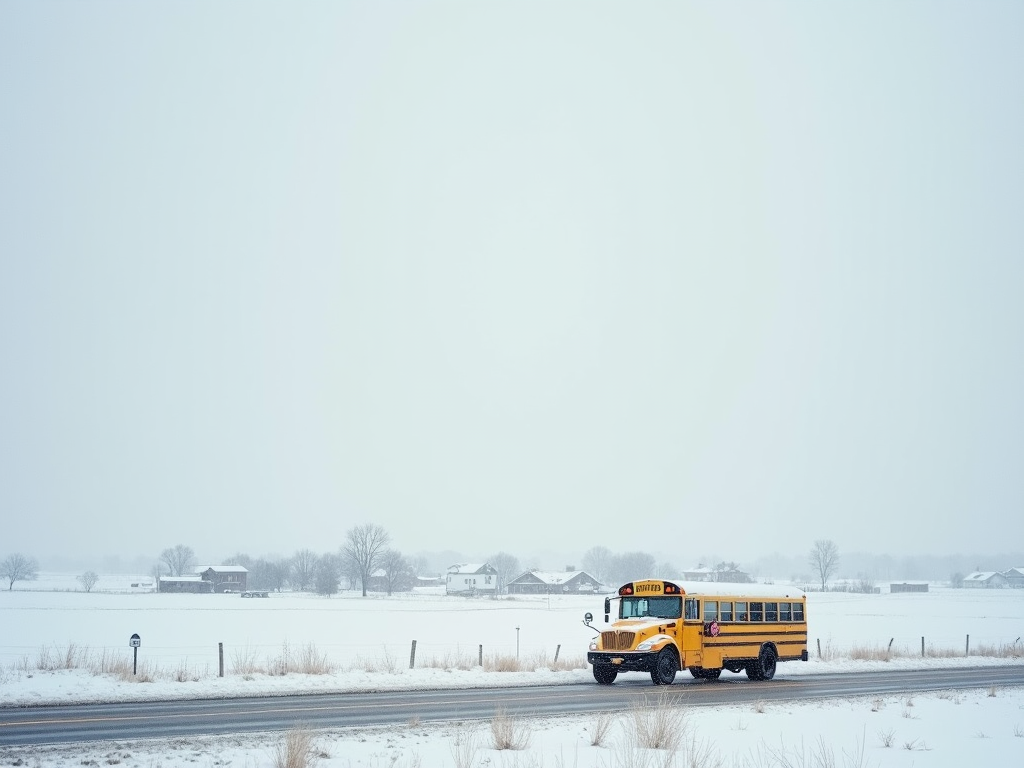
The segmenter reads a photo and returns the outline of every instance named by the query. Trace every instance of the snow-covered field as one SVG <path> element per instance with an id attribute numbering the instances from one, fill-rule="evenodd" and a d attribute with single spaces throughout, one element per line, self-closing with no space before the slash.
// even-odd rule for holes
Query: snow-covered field
<path id="1" fill-rule="evenodd" d="M 585 611 L 601 615 L 601 597 L 521 597 L 510 600 L 468 599 L 425 593 L 385 596 L 283 594 L 249 601 L 234 595 L 158 595 L 130 586 L 146 579 L 104 574 L 92 593 L 77 591 L 73 575 L 41 574 L 39 580 L 0 595 L 0 706 L 52 703 L 419 688 L 526 685 L 593 682 L 583 661 L 591 631 L 581 623 Z M 1018 689 L 947 692 L 907 697 L 691 709 L 680 714 L 686 734 L 676 750 L 645 750 L 633 743 L 630 713 L 614 719 L 602 739 L 594 739 L 603 724 L 599 715 L 538 720 L 518 725 L 529 742 L 519 750 L 494 750 L 490 723 L 411 724 L 403 728 L 315 733 L 317 762 L 325 768 L 392 766 L 550 766 L 582 768 L 608 766 L 903 766 L 1024 765 L 1024 691 Z M 779 665 L 778 679 L 827 671 L 1024 663 L 1020 656 L 976 656 L 977 650 L 1020 648 L 1024 631 L 1024 591 L 951 590 L 933 586 L 927 594 L 810 594 L 808 608 L 812 661 Z M 0 746 L 0 765 L 72 766 L 98 764 L 135 766 L 232 765 L 253 768 L 276 765 L 284 733 L 157 742 L 127 739 L 88 747 L 26 749 Z M 140 635 L 139 675 L 95 674 L 96 667 L 131 669 L 130 636 Z M 328 674 L 272 674 L 286 666 L 295 668 L 304 657 L 332 669 Z M 853 659 L 891 646 L 897 655 L 888 661 Z M 499 660 L 518 659 L 525 671 L 489 671 Z M 219 678 L 219 644 L 223 644 L 225 675 Z M 409 669 L 413 640 L 416 644 L 416 668 Z"/>

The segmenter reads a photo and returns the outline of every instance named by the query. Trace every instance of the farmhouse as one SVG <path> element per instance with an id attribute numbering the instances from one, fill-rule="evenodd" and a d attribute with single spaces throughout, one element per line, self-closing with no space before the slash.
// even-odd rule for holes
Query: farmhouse
<path id="1" fill-rule="evenodd" d="M 963 581 L 964 588 L 1004 588 L 1008 586 L 1007 578 L 1003 574 L 996 572 L 974 572 L 965 577 Z"/>
<path id="2" fill-rule="evenodd" d="M 496 593 L 497 579 L 497 570 L 492 566 L 486 563 L 470 563 L 468 564 L 455 564 L 449 567 L 446 578 L 446 593 L 463 595 L 486 594 L 492 595 Z"/>
<path id="3" fill-rule="evenodd" d="M 239 565 L 217 565 L 215 566 L 200 566 L 195 569 L 196 574 L 205 582 L 209 582 L 213 587 L 210 591 L 218 593 L 227 592 L 242 592 L 246 590 L 248 569 Z"/>
<path id="4" fill-rule="evenodd" d="M 600 588 L 600 581 L 584 571 L 578 570 L 573 570 L 561 572 L 552 572 L 533 570 L 524 573 L 509 582 L 507 586 L 509 594 L 567 594 L 594 593 Z"/>

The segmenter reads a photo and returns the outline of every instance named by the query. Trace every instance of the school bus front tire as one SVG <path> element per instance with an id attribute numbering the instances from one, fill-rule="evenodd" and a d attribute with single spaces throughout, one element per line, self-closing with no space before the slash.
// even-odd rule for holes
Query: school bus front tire
<path id="1" fill-rule="evenodd" d="M 679 669 L 679 659 L 675 649 L 671 646 L 667 646 L 659 652 L 651 669 L 651 674 L 652 682 L 656 685 L 671 685 L 674 681 L 676 674 Z"/>
<path id="2" fill-rule="evenodd" d="M 606 665 L 593 665 L 593 674 L 596 681 L 601 684 L 606 685 L 613 683 L 617 676 L 618 671 L 613 667 Z"/>

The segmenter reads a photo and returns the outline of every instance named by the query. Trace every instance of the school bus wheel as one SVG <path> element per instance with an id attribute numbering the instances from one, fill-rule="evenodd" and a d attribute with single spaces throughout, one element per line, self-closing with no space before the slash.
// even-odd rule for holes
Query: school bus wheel
<path id="1" fill-rule="evenodd" d="M 776 671 L 777 661 L 777 655 L 774 648 L 771 644 L 764 644 L 761 649 L 757 659 L 748 663 L 746 669 L 747 676 L 752 680 L 763 681 L 767 681 L 773 679 Z"/>
<path id="2" fill-rule="evenodd" d="M 656 685 L 668 685 L 672 684 L 679 669 L 679 659 L 676 651 L 673 646 L 669 645 L 662 649 L 658 654 L 651 669 L 651 674 L 652 682 Z"/>
<path id="3" fill-rule="evenodd" d="M 613 683 L 617 676 L 617 669 L 609 665 L 593 665 L 593 674 L 596 681 L 601 684 L 606 685 Z"/>

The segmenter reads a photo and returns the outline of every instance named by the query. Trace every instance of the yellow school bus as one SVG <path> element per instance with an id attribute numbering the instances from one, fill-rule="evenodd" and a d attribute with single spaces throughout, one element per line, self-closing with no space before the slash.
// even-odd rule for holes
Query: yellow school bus
<path id="1" fill-rule="evenodd" d="M 643 579 L 622 585 L 615 596 L 604 599 L 605 630 L 592 627 L 593 616 L 587 612 L 583 622 L 598 634 L 591 642 L 587 658 L 597 683 L 611 684 L 620 672 L 633 671 L 649 672 L 655 685 L 672 685 L 679 670 L 685 668 L 696 678 L 710 681 L 718 679 L 723 669 L 736 673 L 744 671 L 751 680 L 770 680 L 775 676 L 777 661 L 807 660 L 806 594 L 800 589 L 750 584 L 690 583 Z M 611 622 L 611 601 L 618 601 L 617 616 Z"/>

